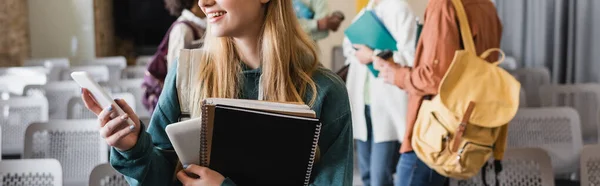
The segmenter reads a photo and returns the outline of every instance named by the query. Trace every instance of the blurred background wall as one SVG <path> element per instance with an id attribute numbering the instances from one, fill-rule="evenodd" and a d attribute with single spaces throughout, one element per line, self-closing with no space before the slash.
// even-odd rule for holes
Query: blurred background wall
<path id="1" fill-rule="evenodd" d="M 20 65 L 20 62 L 29 57 L 30 51 L 28 16 L 28 8 L 26 0 L 0 0 L 0 67 L 13 66 Z"/>

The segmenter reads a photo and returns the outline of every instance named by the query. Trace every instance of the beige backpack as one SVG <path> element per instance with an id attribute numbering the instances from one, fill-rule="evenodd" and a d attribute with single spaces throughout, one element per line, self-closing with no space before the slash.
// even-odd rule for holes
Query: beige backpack
<path id="1" fill-rule="evenodd" d="M 509 73 L 497 66 L 504 58 L 504 53 L 499 49 L 495 48 L 484 52 L 481 56 L 477 56 L 471 32 L 464 8 L 460 0 L 452 0 L 457 13 L 462 37 L 465 49 L 456 52 L 453 61 L 439 86 L 439 94 L 431 100 L 424 100 L 419 111 L 418 117 L 413 130 L 412 147 L 419 158 L 432 169 L 445 176 L 460 179 L 468 179 L 477 174 L 492 155 L 499 136 L 502 132 L 501 128 L 509 123 L 516 114 L 519 104 L 520 83 Z M 502 59 L 491 64 L 485 60 L 492 52 L 501 52 Z"/>

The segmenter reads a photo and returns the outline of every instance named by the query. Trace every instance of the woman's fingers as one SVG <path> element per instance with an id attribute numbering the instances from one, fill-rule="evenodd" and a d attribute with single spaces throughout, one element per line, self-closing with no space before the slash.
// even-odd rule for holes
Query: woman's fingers
<path id="1" fill-rule="evenodd" d="M 81 96 L 83 101 L 86 108 L 94 113 L 94 114 L 99 115 L 99 114 L 103 109 L 99 104 L 93 97 L 89 90 L 82 88 L 82 94 Z"/>
<path id="2" fill-rule="evenodd" d="M 125 128 L 129 128 L 134 129 L 135 126 L 128 126 L 127 119 L 130 117 L 126 114 L 108 121 L 100 130 L 100 133 L 103 138 L 107 138 L 111 136 L 115 133 L 115 131 Z"/>
<path id="3" fill-rule="evenodd" d="M 100 123 L 100 127 L 104 127 L 109 121 L 111 121 L 114 111 L 113 107 L 112 105 L 102 110 L 98 115 L 98 119 Z"/>
<path id="4" fill-rule="evenodd" d="M 177 177 L 182 184 L 183 182 L 184 186 L 186 183 L 190 183 L 195 180 L 195 179 L 189 176 L 185 173 L 185 170 L 182 170 L 177 173 Z"/>
<path id="5" fill-rule="evenodd" d="M 125 122 L 121 122 L 122 124 L 116 127 L 116 128 L 120 129 L 106 138 L 106 140 L 107 144 L 111 146 L 115 146 L 118 142 L 128 135 L 132 133 L 134 131 L 134 127 L 133 125 L 129 126 L 125 125 Z"/>

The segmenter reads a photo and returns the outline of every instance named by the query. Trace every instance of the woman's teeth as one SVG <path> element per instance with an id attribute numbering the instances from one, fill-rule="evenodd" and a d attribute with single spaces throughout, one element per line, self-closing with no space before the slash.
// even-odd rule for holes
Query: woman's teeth
<path id="1" fill-rule="evenodd" d="M 227 12 L 214 12 L 216 13 L 211 13 L 208 15 L 212 18 L 220 17 L 221 16 L 225 14 Z"/>

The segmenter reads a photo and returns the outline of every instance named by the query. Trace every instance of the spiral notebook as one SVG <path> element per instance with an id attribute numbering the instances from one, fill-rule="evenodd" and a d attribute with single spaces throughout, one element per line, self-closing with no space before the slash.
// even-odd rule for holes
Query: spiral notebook
<path id="1" fill-rule="evenodd" d="M 183 164 L 193 163 L 208 167 L 231 179 L 238 185 L 254 185 L 258 184 L 277 185 L 308 185 L 317 151 L 317 145 L 321 127 L 319 120 L 315 118 L 315 113 L 306 105 L 279 103 L 245 100 L 221 99 L 208 99 L 203 102 L 203 116 L 199 119 L 193 119 L 169 125 L 166 130 L 177 153 Z"/>

